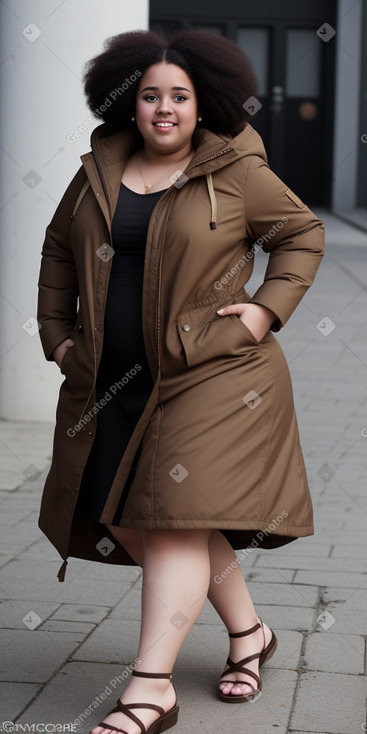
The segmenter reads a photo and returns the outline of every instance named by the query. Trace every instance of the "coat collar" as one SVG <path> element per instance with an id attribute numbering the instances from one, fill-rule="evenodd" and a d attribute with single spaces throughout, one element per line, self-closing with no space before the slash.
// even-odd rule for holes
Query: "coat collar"
<path id="1" fill-rule="evenodd" d="M 243 157 L 250 155 L 258 155 L 266 160 L 266 155 L 260 136 L 248 123 L 242 132 L 234 138 L 228 136 L 216 134 L 204 128 L 197 129 L 194 134 L 194 141 L 195 153 L 185 173 L 190 178 L 213 172 Z M 98 168 L 120 163 L 122 167 L 135 150 L 141 146 L 141 137 L 136 129 L 128 128 L 109 134 L 109 124 L 105 123 L 95 128 L 91 135 L 91 147 Z"/>

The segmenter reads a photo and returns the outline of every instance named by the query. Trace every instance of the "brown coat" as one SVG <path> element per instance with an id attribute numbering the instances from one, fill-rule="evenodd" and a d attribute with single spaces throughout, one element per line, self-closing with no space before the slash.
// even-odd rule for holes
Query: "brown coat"
<path id="1" fill-rule="evenodd" d="M 284 325 L 312 283 L 323 254 L 324 235 L 322 222 L 270 171 L 261 139 L 249 124 L 236 138 L 226 138 L 201 129 L 195 133 L 195 154 L 183 177 L 160 197 L 151 217 L 147 238 L 143 287 L 143 335 L 154 388 L 123 456 L 101 518 L 102 523 L 111 523 L 135 454 L 141 448 L 135 475 L 124 509 L 120 526 L 134 528 L 219 528 L 229 532 L 233 547 L 244 548 L 255 531 L 267 529 L 261 548 L 313 533 L 312 508 L 299 439 L 288 368 L 274 333 Z M 101 125 L 91 134 L 92 151 L 81 157 L 82 165 L 67 190 L 46 232 L 39 282 L 39 309 L 40 335 L 47 360 L 60 342 L 70 336 L 76 344 L 67 351 L 61 366 L 65 379 L 60 389 L 52 466 L 45 484 L 39 525 L 65 560 L 69 555 L 114 563 L 133 563 L 120 546 L 104 558 L 95 546 L 108 533 L 103 525 L 73 517 L 80 481 L 93 442 L 100 405 L 95 406 L 95 382 L 103 344 L 104 312 L 112 260 L 105 245 L 112 246 L 111 223 L 117 202 L 122 174 L 127 160 L 137 145 L 136 133 L 123 131 L 106 136 L 106 125 Z M 243 288 L 253 271 L 253 242 L 270 254 L 264 282 L 250 301 L 269 307 L 278 317 L 260 344 L 236 315 L 221 317 L 215 313 L 218 307 L 251 299 Z M 73 217 L 76 199 L 88 178 L 90 184 Z M 102 246 L 106 251 L 105 257 L 96 255 Z"/>

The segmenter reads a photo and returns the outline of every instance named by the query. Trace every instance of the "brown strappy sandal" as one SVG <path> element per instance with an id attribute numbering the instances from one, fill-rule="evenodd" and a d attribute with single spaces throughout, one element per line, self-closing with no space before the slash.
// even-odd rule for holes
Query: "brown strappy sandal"
<path id="1" fill-rule="evenodd" d="M 243 659 L 236 663 L 228 657 L 226 663 L 227 667 L 221 677 L 230 673 L 237 672 L 244 674 L 253 678 L 256 682 L 258 687 L 256 689 L 253 684 L 248 681 L 240 680 L 233 681 L 221 679 L 220 683 L 244 684 L 249 686 L 253 692 L 243 696 L 239 696 L 232 694 L 224 694 L 220 689 L 218 692 L 220 699 L 230 703 L 243 703 L 253 701 L 259 694 L 262 687 L 261 678 L 252 671 L 244 666 L 252 660 L 259 659 L 259 667 L 272 657 L 277 647 L 277 638 L 271 629 L 272 636 L 267 646 L 265 646 L 265 634 L 262 621 L 259 617 L 259 622 L 251 628 L 241 633 L 229 633 L 229 638 L 238 638 L 247 636 L 253 633 L 261 627 L 263 632 L 264 640 L 264 646 L 261 652 L 254 654 Z"/>
<path id="2" fill-rule="evenodd" d="M 110 713 L 123 713 L 139 726 L 141 734 L 160 734 L 172 727 L 177 723 L 179 707 L 175 704 L 169 711 L 165 712 L 162 707 L 154 704 L 144 703 L 123 704 L 118 698 L 117 705 Z M 131 712 L 131 709 L 138 709 L 141 708 L 151 709 L 157 711 L 160 715 L 158 719 L 152 723 L 147 731 L 141 720 Z M 170 679 L 176 693 L 176 690 L 172 680 L 172 674 L 158 674 L 139 672 L 134 670 L 131 675 L 135 676 L 149 678 L 163 678 Z M 113 725 L 103 722 L 97 725 L 123 734 L 127 734 L 125 730 L 120 729 Z M 177 694 L 176 696 L 176 704 L 177 702 Z"/>

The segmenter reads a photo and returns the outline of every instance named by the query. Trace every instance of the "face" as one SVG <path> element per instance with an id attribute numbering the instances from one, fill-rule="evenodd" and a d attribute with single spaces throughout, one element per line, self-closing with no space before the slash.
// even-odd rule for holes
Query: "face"
<path id="1" fill-rule="evenodd" d="M 148 68 L 140 81 L 137 94 L 135 115 L 138 128 L 142 135 L 146 146 L 159 153 L 172 153 L 191 146 L 191 139 L 197 123 L 198 111 L 197 97 L 192 83 L 186 72 L 177 65 L 161 62 Z"/>

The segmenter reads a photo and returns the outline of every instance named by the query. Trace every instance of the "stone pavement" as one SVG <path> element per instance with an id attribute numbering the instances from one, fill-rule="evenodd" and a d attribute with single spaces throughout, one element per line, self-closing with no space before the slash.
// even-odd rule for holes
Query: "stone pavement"
<path id="1" fill-rule="evenodd" d="M 287 356 L 292 376 L 301 437 L 315 511 L 315 535 L 273 551 L 257 549 L 241 564 L 259 615 L 275 630 L 280 643 L 274 658 L 262 669 L 263 693 L 253 705 L 227 706 L 216 699 L 215 690 L 228 652 L 227 637 L 222 624 L 208 603 L 181 651 L 174 673 L 181 713 L 175 734 L 235 734 L 294 734 L 356 734 L 367 730 L 365 704 L 365 637 L 367 630 L 366 522 L 367 518 L 366 470 L 367 458 L 367 348 L 366 331 L 367 235 L 323 212 L 327 228 L 328 250 L 314 285 L 278 338 Z M 60 564 L 58 554 L 38 530 L 37 521 L 41 491 L 49 463 L 53 428 L 52 424 L 0 421 L 1 470 L 0 513 L 1 530 L 0 581 L 1 671 L 0 728 L 9 731 L 50 731 L 58 723 L 60 731 L 88 732 L 113 706 L 137 653 L 141 575 L 139 568 L 116 567 L 70 559 L 64 584 L 55 578 Z M 263 271 L 265 258 L 260 254 L 249 291 L 253 293 Z"/>

